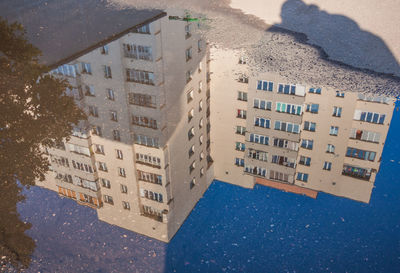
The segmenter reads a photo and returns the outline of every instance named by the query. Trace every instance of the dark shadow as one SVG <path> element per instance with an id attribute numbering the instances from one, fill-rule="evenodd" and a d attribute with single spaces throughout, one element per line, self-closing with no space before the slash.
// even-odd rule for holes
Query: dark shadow
<path id="1" fill-rule="evenodd" d="M 342 15 L 330 14 L 320 9 L 315 5 L 307 5 L 301 0 L 288 0 L 282 5 L 281 12 L 282 23 L 276 25 L 283 28 L 306 34 L 310 44 L 318 45 L 324 49 L 330 59 L 340 61 L 353 66 L 396 75 L 400 77 L 400 66 L 398 62 L 383 40 L 377 36 L 367 31 L 362 30 L 356 22 L 349 18 Z"/>

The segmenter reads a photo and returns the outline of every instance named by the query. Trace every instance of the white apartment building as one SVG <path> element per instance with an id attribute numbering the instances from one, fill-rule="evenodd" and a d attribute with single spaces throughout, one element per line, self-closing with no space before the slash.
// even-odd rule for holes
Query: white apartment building
<path id="1" fill-rule="evenodd" d="M 209 81 L 209 55 L 207 45 L 198 32 L 201 24 L 179 20 L 170 20 L 166 13 L 160 12 L 108 40 L 99 41 L 89 48 L 82 55 L 75 56 L 51 71 L 53 75 L 68 79 L 73 88 L 70 93 L 89 116 L 88 121 L 83 121 L 75 129 L 71 138 L 57 148 L 47 150 L 52 163 L 52 170 L 45 182 L 38 182 L 38 185 L 58 191 L 62 195 L 97 209 L 99 219 L 148 236 L 167 242 L 171 239 L 205 191 L 212 180 L 209 134 L 210 130 Z"/>

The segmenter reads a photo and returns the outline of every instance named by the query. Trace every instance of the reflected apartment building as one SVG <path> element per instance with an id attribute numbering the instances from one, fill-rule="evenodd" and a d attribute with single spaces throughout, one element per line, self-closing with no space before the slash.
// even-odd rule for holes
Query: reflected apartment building
<path id="1" fill-rule="evenodd" d="M 315 86 L 304 83 L 292 83 L 274 73 L 262 73 L 249 77 L 249 70 L 244 59 L 237 52 L 217 50 L 212 53 L 213 60 L 211 69 L 215 76 L 212 82 L 212 105 L 217 113 L 212 118 L 211 123 L 225 124 L 223 128 L 215 126 L 212 132 L 212 155 L 215 161 L 214 171 L 216 179 L 245 187 L 252 188 L 256 183 L 287 191 L 306 195 L 315 198 L 319 191 L 368 203 L 373 189 L 376 175 L 379 169 L 382 152 L 394 108 L 394 99 L 333 89 L 325 86 Z M 216 108 L 222 101 L 231 101 L 233 106 Z M 223 131 L 228 131 L 222 138 Z"/>
<path id="2" fill-rule="evenodd" d="M 127 21 L 130 25 L 116 24 L 116 29 L 108 29 L 109 35 L 100 39 L 80 37 L 79 41 L 86 40 L 82 48 L 72 50 L 49 63 L 54 68 L 51 72 L 54 76 L 67 79 L 73 88 L 67 91 L 90 117 L 75 128 L 71 137 L 56 147 L 47 150 L 52 167 L 44 182 L 37 181 L 37 185 L 56 191 L 61 195 L 96 209 L 100 220 L 167 242 L 171 239 L 214 179 L 249 188 L 260 184 L 316 198 L 319 191 L 364 202 L 369 202 L 394 105 L 391 99 L 335 90 L 325 86 L 312 86 L 305 83 L 291 83 L 275 74 L 267 73 L 249 77 L 250 72 L 245 60 L 235 51 L 213 49 L 213 61 L 210 62 L 209 49 L 198 31 L 201 25 L 194 21 L 177 20 L 176 13 L 134 11 L 136 16 L 121 15 L 113 19 Z M 90 25 L 97 31 L 105 31 L 100 23 Z"/>
<path id="3" fill-rule="evenodd" d="M 62 196 L 71 198 L 82 204 L 96 209 L 100 220 L 167 242 L 171 239 L 207 188 L 213 178 L 211 164 L 209 134 L 210 130 L 209 81 L 209 52 L 207 46 L 198 33 L 199 23 L 182 20 L 170 20 L 167 13 L 152 11 L 128 29 L 121 29 L 109 39 L 96 41 L 76 55 L 60 61 L 51 72 L 54 76 L 67 79 L 73 88 L 68 91 L 89 117 L 75 128 L 72 136 L 58 147 L 47 149 L 52 171 L 48 173 L 46 180 L 36 184 L 56 191 Z M 98 25 L 94 31 L 103 31 Z"/>

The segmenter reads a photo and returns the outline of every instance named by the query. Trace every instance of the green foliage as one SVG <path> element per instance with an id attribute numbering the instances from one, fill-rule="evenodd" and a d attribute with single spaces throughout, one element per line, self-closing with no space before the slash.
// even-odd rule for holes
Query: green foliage
<path id="1" fill-rule="evenodd" d="M 73 125 L 86 118 L 85 114 L 75 103 L 72 97 L 66 96 L 67 81 L 59 80 L 45 73 L 50 69 L 38 63 L 40 51 L 26 40 L 24 28 L 18 23 L 9 24 L 0 17 L 0 158 L 0 191 L 3 196 L 0 200 L 0 256 L 6 256 L 8 262 L 17 267 L 21 266 L 26 267 L 30 264 L 30 256 L 33 251 L 35 244 L 31 238 L 24 233 L 31 225 L 21 221 L 17 211 L 16 204 L 24 198 L 20 195 L 21 189 L 17 183 L 18 180 L 23 185 L 33 185 L 36 179 L 43 180 L 49 166 L 48 160 L 43 152 L 43 147 L 52 146 L 70 135 Z"/>
<path id="2" fill-rule="evenodd" d="M 40 51 L 26 41 L 22 26 L 16 23 L 8 25 L 6 21 L 0 19 L 0 67 L 0 164 L 1 168 L 0 177 L 9 181 L 17 179 L 24 185 L 33 185 L 36 178 L 42 178 L 48 167 L 47 161 L 40 150 L 40 146 L 51 146 L 69 136 L 73 125 L 86 118 L 83 112 L 76 105 L 73 99 L 65 94 L 68 83 L 45 74 L 49 69 L 38 62 Z"/>

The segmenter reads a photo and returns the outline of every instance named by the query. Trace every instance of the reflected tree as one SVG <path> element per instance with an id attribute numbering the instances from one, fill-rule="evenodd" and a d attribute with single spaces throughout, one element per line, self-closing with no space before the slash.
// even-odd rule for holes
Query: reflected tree
<path id="1" fill-rule="evenodd" d="M 86 118 L 85 114 L 75 103 L 72 97 L 66 95 L 66 90 L 69 86 L 67 81 L 54 78 L 48 74 L 49 68 L 39 63 L 40 51 L 26 40 L 24 28 L 18 23 L 10 24 L 0 17 L 0 153 L 0 220 L 0 264 L 5 261 L 19 267 L 27 267 L 30 262 L 30 256 L 35 246 L 33 240 L 23 232 L 30 228 L 30 224 L 22 222 L 17 211 L 17 203 L 25 198 L 21 194 L 22 186 L 34 185 L 36 179 L 42 180 L 50 165 L 42 148 L 54 145 L 70 135 L 73 125 Z"/>

